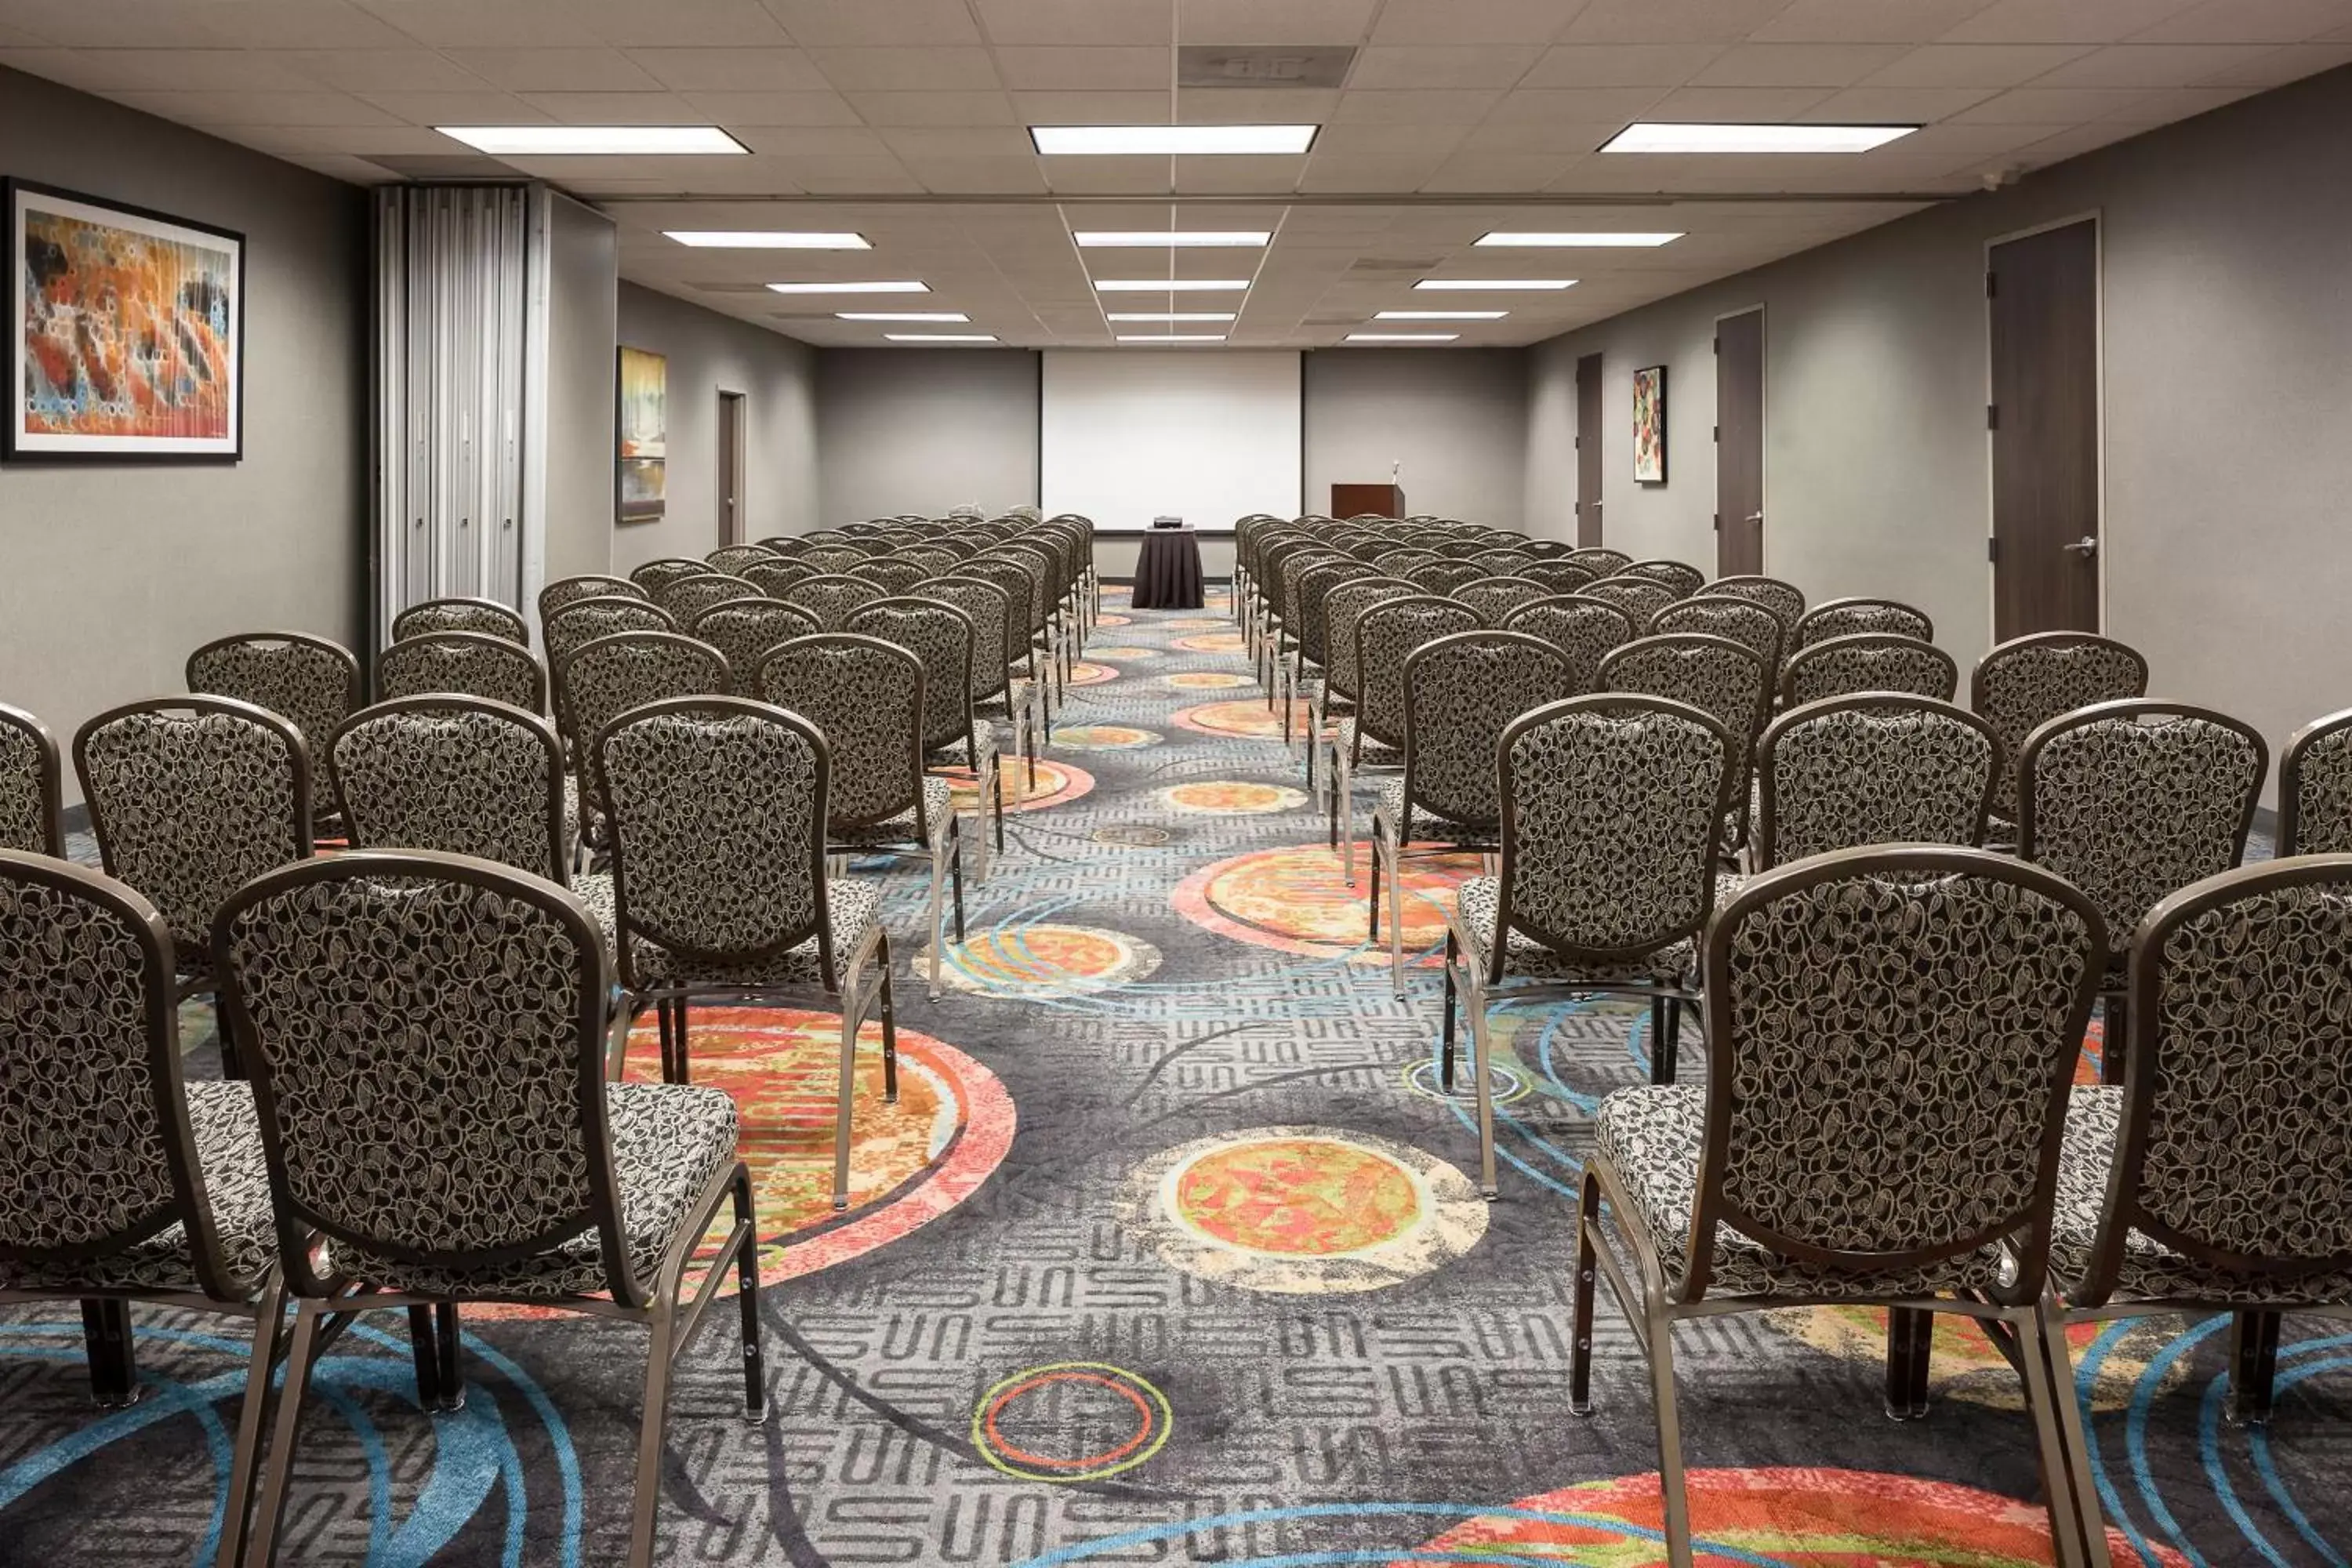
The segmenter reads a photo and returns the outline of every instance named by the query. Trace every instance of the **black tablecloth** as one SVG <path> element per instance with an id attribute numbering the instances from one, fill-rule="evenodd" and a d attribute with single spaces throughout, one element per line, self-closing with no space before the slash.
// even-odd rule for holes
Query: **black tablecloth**
<path id="1" fill-rule="evenodd" d="M 1131 597 L 1131 607 L 1139 609 L 1199 609 L 1204 604 L 1203 575 L 1197 533 L 1190 528 L 1154 530 L 1142 537 Z"/>

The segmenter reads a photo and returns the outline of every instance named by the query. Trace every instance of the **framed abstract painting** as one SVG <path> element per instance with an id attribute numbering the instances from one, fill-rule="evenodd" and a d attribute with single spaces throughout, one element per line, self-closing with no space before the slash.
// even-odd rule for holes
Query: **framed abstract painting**
<path id="1" fill-rule="evenodd" d="M 1664 485 L 1666 481 L 1666 366 L 1658 365 L 1636 370 L 1633 379 L 1634 480 L 1639 483 Z"/>
<path id="2" fill-rule="evenodd" d="M 618 419 L 617 518 L 624 522 L 649 521 L 663 517 L 666 508 L 667 362 L 663 354 L 622 345 L 618 352 Z"/>
<path id="3" fill-rule="evenodd" d="M 8 212 L 12 404 L 0 435 L 0 455 L 10 458 L 235 460 L 241 457 L 245 238 L 240 233 L 29 182 L 1 182 Z"/>

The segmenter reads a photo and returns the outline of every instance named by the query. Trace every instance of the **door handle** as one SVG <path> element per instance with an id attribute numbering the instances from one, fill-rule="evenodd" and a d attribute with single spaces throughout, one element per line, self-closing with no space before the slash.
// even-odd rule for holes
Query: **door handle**
<path id="1" fill-rule="evenodd" d="M 1760 524 L 1764 519 L 1763 511 L 1759 510 L 1748 515 L 1745 521 L 1751 524 Z"/>
<path id="2" fill-rule="evenodd" d="M 2062 549 L 2077 553 L 2086 559 L 2095 556 L 2099 546 L 2099 541 L 2095 536 L 2086 535 L 2078 541 L 2062 545 Z"/>

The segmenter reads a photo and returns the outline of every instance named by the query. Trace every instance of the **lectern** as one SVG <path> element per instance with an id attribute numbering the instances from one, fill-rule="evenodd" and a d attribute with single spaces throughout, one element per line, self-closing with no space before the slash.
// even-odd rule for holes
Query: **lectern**
<path id="1" fill-rule="evenodd" d="M 1406 516 L 1404 496 L 1402 487 L 1392 484 L 1354 484 L 1334 483 L 1331 487 L 1330 512 L 1333 517 L 1343 519 L 1358 515 L 1377 515 L 1394 518 Z"/>

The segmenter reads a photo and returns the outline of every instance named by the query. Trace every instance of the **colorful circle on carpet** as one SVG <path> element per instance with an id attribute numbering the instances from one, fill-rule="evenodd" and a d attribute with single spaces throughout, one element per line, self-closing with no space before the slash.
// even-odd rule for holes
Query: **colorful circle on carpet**
<path id="1" fill-rule="evenodd" d="M 1075 766 L 1041 758 L 1037 763 L 1034 785 L 1026 759 L 1013 752 L 1003 752 L 997 758 L 1003 786 L 1003 809 L 1008 815 L 1061 805 L 1090 794 L 1097 784 L 1091 773 Z M 981 808 L 979 788 L 966 769 L 939 769 L 939 773 L 950 781 L 953 805 L 960 814 L 971 815 Z"/>
<path id="2" fill-rule="evenodd" d="M 1197 653 L 1240 653 L 1246 649 L 1246 637 L 1239 631 L 1218 632 L 1205 632 L 1177 638 L 1172 645 L 1176 648 Z"/>
<path id="3" fill-rule="evenodd" d="M 1353 882 L 1344 877 L 1340 854 L 1320 843 L 1249 852 L 1205 866 L 1186 878 L 1171 894 L 1172 904 L 1187 920 L 1218 934 L 1286 952 L 1376 965 L 1388 963 L 1389 890 L 1382 889 L 1381 935 L 1376 942 L 1367 934 L 1371 847 L 1360 841 Z M 1405 862 L 1402 936 L 1408 963 L 1434 967 L 1441 960 L 1433 952 L 1445 938 L 1445 914 L 1461 882 L 1479 873 L 1481 862 L 1476 853 L 1413 853 Z"/>
<path id="4" fill-rule="evenodd" d="M 943 978 L 953 991 L 1004 998 L 1042 999 L 1097 993 L 1150 976 L 1161 965 L 1160 950 L 1143 940 L 1102 928 L 1029 922 L 977 933 L 967 942 L 950 944 L 943 967 Z M 919 972 L 928 962 L 928 950 L 916 960 Z"/>
<path id="5" fill-rule="evenodd" d="M 1165 685 L 1181 690 L 1202 690 L 1228 689 L 1253 685 L 1253 677 L 1233 671 L 1207 670 L 1176 672 L 1160 678 Z"/>
<path id="6" fill-rule="evenodd" d="M 1166 787 L 1153 793 L 1157 800 L 1171 810 L 1192 815 L 1215 816 L 1263 815 L 1296 809 L 1308 804 L 1306 793 L 1290 787 L 1249 781 L 1213 780 L 1192 782 Z"/>
<path id="7" fill-rule="evenodd" d="M 1406 1090 L 1413 1095 L 1444 1103 L 1475 1103 L 1475 1085 L 1470 1077 L 1471 1053 L 1467 1036 L 1457 1042 L 1454 1089 L 1450 1093 L 1443 1088 L 1441 1068 L 1434 1058 L 1420 1058 L 1406 1066 L 1401 1077 Z M 1516 1063 L 1499 1060 L 1499 1051 L 1489 1055 L 1487 1071 L 1492 1104 L 1509 1104 L 1528 1097 L 1533 1087 Z"/>
<path id="8" fill-rule="evenodd" d="M 1171 716 L 1173 724 L 1198 733 L 1252 739 L 1276 739 L 1282 734 L 1282 714 L 1255 699 L 1216 702 L 1182 710 Z M 1293 702 L 1293 733 L 1303 733 L 1311 718 L 1307 703 Z"/>
<path id="9" fill-rule="evenodd" d="M 1486 1233 L 1487 1207 L 1467 1178 L 1454 1166 L 1411 1146 L 1357 1131 L 1313 1126 L 1276 1126 L 1205 1137 L 1160 1152 L 1139 1165 L 1122 1185 L 1117 1205 L 1122 1223 L 1171 1266 L 1202 1279 L 1275 1294 L 1348 1293 L 1383 1289 L 1432 1271 L 1468 1252 Z"/>
<path id="10" fill-rule="evenodd" d="M 2053 1560 L 2047 1515 L 2039 1504 L 1952 1483 L 1874 1472 L 1829 1468 L 1766 1468 L 1689 1470 L 1685 1478 L 1696 1561 L 1702 1564 L 1772 1563 L 1784 1568 L 2036 1568 Z M 1607 1563 L 1612 1568 L 1654 1568 L 1666 1563 L 1660 1479 L 1650 1473 L 1580 1485 L 1528 1498 L 1448 1530 L 1390 1568 L 1431 1562 L 1533 1561 Z M 2142 1561 L 2118 1531 L 2107 1531 L 2116 1563 Z M 2152 1548 L 2160 1568 L 2188 1568 L 2181 1554 L 2161 1546 Z"/>
<path id="11" fill-rule="evenodd" d="M 1929 1357 L 1930 1399 L 1952 1398 L 2002 1410 L 2023 1410 L 2022 1386 L 2014 1368 L 1971 1320 L 1948 1313 L 1934 1316 Z M 2187 1382 L 2192 1367 L 2189 1357 L 2174 1358 L 2152 1381 L 2146 1376 L 2167 1345 L 2178 1339 L 2177 1322 L 2144 1320 L 2128 1325 L 2098 1360 L 2098 1376 L 2092 1384 L 2091 1409 L 2120 1412 L 2152 1392 L 2159 1394 Z M 1882 1365 L 1885 1352 L 1886 1320 L 1884 1310 L 1854 1305 L 1832 1304 L 1765 1313 L 1765 1322 L 1801 1342 L 1857 1364 Z M 2069 1324 L 2066 1333 L 2078 1368 L 2095 1341 L 2115 1331 L 2112 1323 Z"/>
<path id="12" fill-rule="evenodd" d="M 1100 1363 L 1063 1363 L 1026 1369 L 993 1384 L 975 1407 L 971 1432 L 972 1446 L 993 1468 L 1020 1479 L 1063 1483 L 1097 1480 L 1129 1470 L 1148 1461 L 1163 1447 L 1172 1428 L 1172 1411 L 1165 1395 L 1150 1381 L 1125 1369 Z"/>
<path id="13" fill-rule="evenodd" d="M 1081 660 L 1074 662 L 1064 683 L 1070 687 L 1084 687 L 1105 683 L 1118 679 L 1121 671 L 1113 667 Z"/>
<path id="14" fill-rule="evenodd" d="M 1125 660 L 1136 659 L 1151 660 L 1165 657 L 1164 650 L 1135 646 L 1097 646 L 1088 649 L 1089 657 L 1097 658 Z"/>
<path id="15" fill-rule="evenodd" d="M 1056 726 L 1053 743 L 1055 748 L 1084 751 L 1118 751 L 1140 749 L 1162 743 L 1164 736 L 1154 731 L 1130 726 L 1103 724 L 1099 725 Z"/>
<path id="16" fill-rule="evenodd" d="M 1134 624 L 1129 616 L 1108 613 L 1097 615 L 1093 623 L 1097 626 L 1123 626 Z"/>
<path id="17" fill-rule="evenodd" d="M 1095 842 L 1128 847 L 1156 847 L 1170 843 L 1173 836 L 1166 829 L 1148 825 L 1136 824 L 1116 825 L 1098 826 L 1091 836 Z"/>
<path id="18" fill-rule="evenodd" d="M 1226 627 L 1232 626 L 1232 621 L 1225 617 L 1192 616 L 1165 620 L 1157 623 L 1161 629 L 1179 630 L 1196 630 Z"/>

